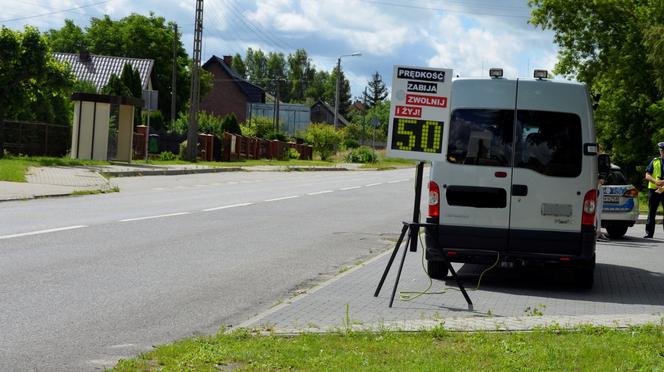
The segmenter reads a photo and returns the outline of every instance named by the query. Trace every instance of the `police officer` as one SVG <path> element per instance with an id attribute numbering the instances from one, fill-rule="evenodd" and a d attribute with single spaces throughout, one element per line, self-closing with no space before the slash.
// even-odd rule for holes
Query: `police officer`
<path id="1" fill-rule="evenodd" d="M 658 147 L 660 152 L 660 156 L 653 159 L 646 169 L 645 178 L 648 182 L 649 195 L 648 202 L 649 210 L 646 225 L 646 234 L 644 238 L 652 238 L 655 230 L 655 219 L 657 210 L 660 204 L 664 204 L 664 194 L 657 188 L 664 186 L 663 173 L 664 173 L 662 168 L 664 155 L 664 142 L 659 142 Z"/>

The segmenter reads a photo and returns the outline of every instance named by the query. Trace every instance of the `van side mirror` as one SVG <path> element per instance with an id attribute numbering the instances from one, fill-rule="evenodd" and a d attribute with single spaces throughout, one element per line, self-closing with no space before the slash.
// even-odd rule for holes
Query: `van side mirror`
<path id="1" fill-rule="evenodd" d="M 598 170 L 599 174 L 605 174 L 605 175 L 609 174 L 611 169 L 611 165 L 610 156 L 606 154 L 599 154 L 598 157 Z"/>

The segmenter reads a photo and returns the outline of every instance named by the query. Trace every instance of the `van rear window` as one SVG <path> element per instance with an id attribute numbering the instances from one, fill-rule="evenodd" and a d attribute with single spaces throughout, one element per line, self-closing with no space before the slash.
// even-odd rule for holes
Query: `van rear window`
<path id="1" fill-rule="evenodd" d="M 514 119 L 514 110 L 480 109 L 457 109 L 452 114 L 450 125 L 447 158 L 450 163 L 490 166 L 511 166 L 511 161 Z"/>
<path id="2" fill-rule="evenodd" d="M 559 177 L 576 177 L 581 173 L 582 161 L 582 145 L 581 122 L 577 114 L 528 110 L 519 110 L 517 114 L 517 132 L 515 156 L 515 167 L 531 169 L 543 175 Z"/>

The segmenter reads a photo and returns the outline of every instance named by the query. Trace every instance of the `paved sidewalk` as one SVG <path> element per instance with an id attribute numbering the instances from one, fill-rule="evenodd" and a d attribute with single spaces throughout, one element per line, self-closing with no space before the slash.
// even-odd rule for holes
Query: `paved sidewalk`
<path id="1" fill-rule="evenodd" d="M 390 251 L 338 276 L 243 323 L 239 327 L 255 328 L 285 334 L 351 329 L 379 330 L 384 329 L 413 330 L 428 329 L 440 324 L 451 330 L 526 330 L 536 327 L 556 325 L 563 327 L 591 324 L 613 327 L 664 322 L 664 233 L 657 232 L 654 240 L 640 239 L 640 228 L 631 228 L 626 239 L 598 244 L 598 259 L 594 288 L 590 291 L 580 290 L 574 287 L 569 274 L 556 268 L 510 269 L 493 269 L 484 275 L 479 290 L 474 290 L 484 266 L 455 264 L 474 305 L 468 306 L 453 280 L 440 281 L 434 280 L 430 291 L 436 293 L 421 296 L 410 301 L 401 300 L 397 294 L 392 308 L 388 307 L 402 251 L 397 256 L 380 294 L 376 299 L 373 295 L 388 260 Z M 430 283 L 422 268 L 421 246 L 417 253 L 408 252 L 397 291 L 424 291 Z"/>

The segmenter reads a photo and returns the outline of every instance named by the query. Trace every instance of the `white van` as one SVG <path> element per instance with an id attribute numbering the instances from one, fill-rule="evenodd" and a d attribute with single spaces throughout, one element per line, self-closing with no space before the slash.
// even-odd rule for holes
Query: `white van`
<path id="1" fill-rule="evenodd" d="M 450 123 L 443 130 L 443 160 L 432 162 L 429 187 L 429 214 L 427 222 L 437 224 L 438 228 L 426 228 L 428 270 L 432 278 L 445 278 L 448 269 L 441 260 L 442 255 L 452 262 L 492 264 L 497 261 L 520 264 L 535 263 L 557 263 L 574 267 L 575 281 L 586 288 L 592 287 L 595 264 L 595 211 L 598 164 L 595 130 L 589 96 L 584 84 L 552 81 L 545 79 L 509 79 L 494 77 L 483 79 L 455 79 L 452 86 Z"/>

